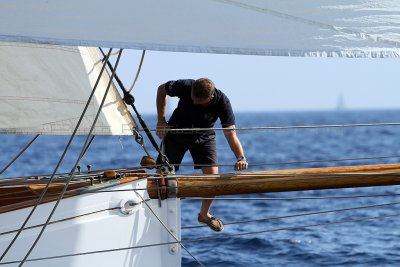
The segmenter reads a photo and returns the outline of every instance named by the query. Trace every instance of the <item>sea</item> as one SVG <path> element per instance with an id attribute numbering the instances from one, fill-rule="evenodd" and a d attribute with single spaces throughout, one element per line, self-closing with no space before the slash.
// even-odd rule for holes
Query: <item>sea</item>
<path id="1" fill-rule="evenodd" d="M 185 199 L 181 200 L 182 212 L 182 240 L 188 250 L 205 266 L 221 267 L 300 266 L 400 266 L 400 186 L 373 187 L 230 196 L 230 200 L 215 200 L 210 212 L 226 223 L 223 233 L 216 233 L 205 227 L 198 227 L 197 216 L 202 201 L 195 199 Z M 395 125 L 309 128 L 283 128 L 280 126 L 345 125 L 395 123 L 400 123 L 400 110 L 279 112 L 236 113 L 236 126 L 240 128 L 263 127 L 277 127 L 272 129 L 241 130 L 237 131 L 250 166 L 249 171 L 393 163 L 400 163 L 400 126 Z M 108 169 L 136 167 L 144 153 L 133 137 L 96 137 L 81 162 L 82 169 Z M 68 139 L 64 136 L 40 136 L 19 160 L 0 176 L 0 178 L 52 173 Z M 29 135 L 0 135 L 0 167 L 4 167 L 33 136 Z M 221 165 L 220 173 L 234 172 L 232 165 L 236 160 L 221 131 L 217 131 L 218 160 Z M 80 136 L 75 139 L 72 146 L 58 172 L 68 172 L 73 165 L 85 138 Z M 189 254 L 183 251 L 182 267 L 200 266 Z M 157 121 L 154 115 L 143 116 L 153 130 Z M 182 166 L 179 174 L 198 173 L 191 166 Z M 145 137 L 145 145 L 154 158 L 157 154 Z M 193 163 L 188 152 L 183 161 L 185 165 Z"/>

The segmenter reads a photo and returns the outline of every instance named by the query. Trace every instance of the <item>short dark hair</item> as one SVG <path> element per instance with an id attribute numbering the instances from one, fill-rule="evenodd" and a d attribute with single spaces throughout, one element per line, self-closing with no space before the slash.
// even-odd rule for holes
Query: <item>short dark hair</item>
<path id="1" fill-rule="evenodd" d="M 196 80 L 193 85 L 192 88 L 192 95 L 197 98 L 201 98 L 204 99 L 213 96 L 215 90 L 215 86 L 213 82 L 210 79 L 206 78 L 201 78 L 197 80 Z"/>

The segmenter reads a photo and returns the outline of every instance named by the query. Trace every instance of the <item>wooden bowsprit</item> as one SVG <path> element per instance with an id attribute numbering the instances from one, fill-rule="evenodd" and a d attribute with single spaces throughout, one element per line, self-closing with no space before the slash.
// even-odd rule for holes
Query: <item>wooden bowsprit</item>
<path id="1" fill-rule="evenodd" d="M 202 197 L 259 193 L 279 192 L 330 189 L 377 186 L 400 185 L 400 164 L 381 164 L 379 165 L 347 166 L 343 167 L 310 168 L 302 169 L 281 170 L 233 173 L 232 174 L 210 175 L 176 176 L 177 192 L 176 196 L 179 198 L 194 197 Z M 154 180 L 148 179 L 148 190 L 150 198 L 157 198 L 156 184 Z"/>

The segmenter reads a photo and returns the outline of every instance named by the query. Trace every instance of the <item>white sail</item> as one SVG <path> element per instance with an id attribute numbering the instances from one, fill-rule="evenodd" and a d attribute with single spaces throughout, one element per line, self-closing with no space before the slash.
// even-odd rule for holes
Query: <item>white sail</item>
<path id="1" fill-rule="evenodd" d="M 68 135 L 72 133 L 84 108 L 101 69 L 102 63 L 95 49 L 82 47 L 77 48 L 58 46 L 6 43 L 0 43 L 0 133 L 37 134 Z M 95 135 L 128 135 L 133 134 L 130 130 L 134 124 L 132 118 L 120 97 L 114 85 L 112 85 L 98 121 L 94 130 Z M 104 72 L 91 103 L 79 129 L 77 134 L 87 134 L 89 131 L 106 89 L 109 79 L 108 73 Z"/>
<path id="2" fill-rule="evenodd" d="M 25 42 L 84 46 L 95 46 L 190 52 L 249 54 L 281 56 L 322 56 L 345 57 L 400 57 L 400 1 L 396 0 L 234 0 L 120 0 L 116 1 L 94 0 L 71 0 L 67 1 L 55 0 L 37 0 L 33 1 L 17 0 L 1 0 L 0 5 L 0 41 Z"/>

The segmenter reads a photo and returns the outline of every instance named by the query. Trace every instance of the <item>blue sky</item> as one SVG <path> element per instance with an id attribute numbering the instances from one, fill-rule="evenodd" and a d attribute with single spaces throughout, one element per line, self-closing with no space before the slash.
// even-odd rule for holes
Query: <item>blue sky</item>
<path id="1" fill-rule="evenodd" d="M 400 77 L 398 73 L 400 69 L 400 59 L 356 59 L 334 58 L 302 58 L 199 54 L 147 51 L 140 76 L 134 90 L 137 106 L 142 113 L 155 113 L 155 98 L 158 85 L 172 79 L 209 77 L 215 82 L 216 86 L 228 95 L 236 112 L 251 111 L 271 111 L 334 110 L 337 105 L 339 94 L 343 95 L 347 109 L 387 109 L 400 108 Z M 135 75 L 140 59 L 141 52 L 132 50 L 125 50 L 118 72 L 127 87 L 129 87 Z M 171 109 L 177 103 L 170 100 Z"/>

